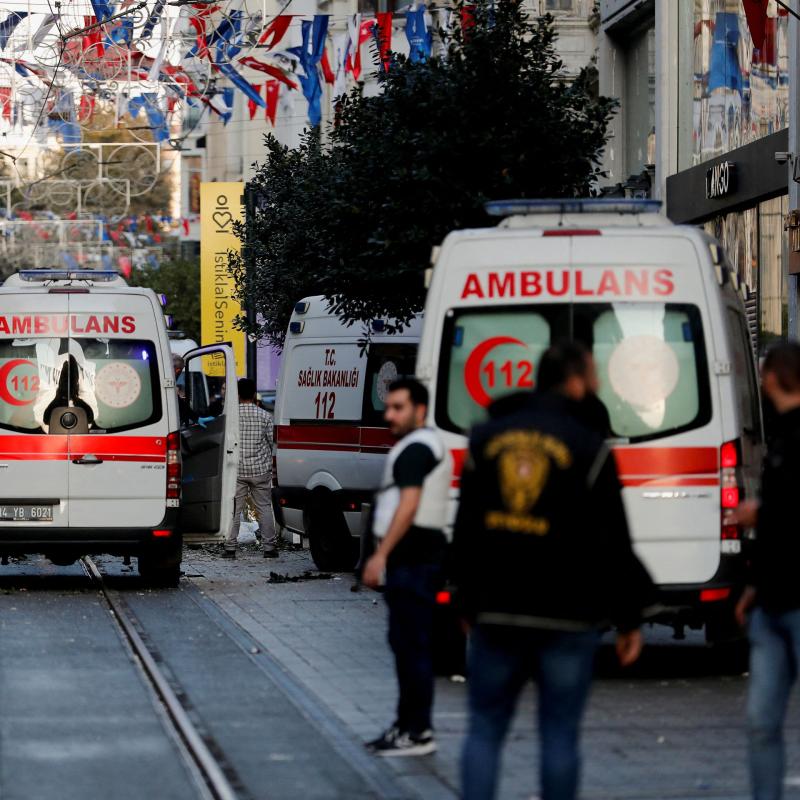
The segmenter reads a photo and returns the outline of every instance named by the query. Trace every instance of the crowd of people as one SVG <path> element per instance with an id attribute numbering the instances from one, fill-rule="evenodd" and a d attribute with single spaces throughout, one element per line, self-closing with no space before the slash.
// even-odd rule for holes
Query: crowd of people
<path id="1" fill-rule="evenodd" d="M 581 721 L 590 690 L 595 652 L 604 629 L 615 628 L 618 660 L 623 667 L 636 662 L 644 645 L 640 628 L 656 595 L 652 580 L 633 551 L 614 460 L 607 445 L 608 417 L 597 398 L 598 378 L 592 355 L 581 344 L 569 342 L 550 347 L 540 362 L 535 390 L 503 398 L 489 408 L 489 420 L 471 432 L 454 531 L 449 573 L 464 623 L 469 630 L 469 725 L 461 762 L 462 797 L 466 800 L 489 800 L 497 795 L 502 747 L 523 686 L 531 679 L 538 685 L 541 800 L 575 800 L 579 791 Z M 389 641 L 395 655 L 399 697 L 395 722 L 367 747 L 379 755 L 425 755 L 437 749 L 431 720 L 434 693 L 432 635 L 435 594 L 444 579 L 445 474 L 450 475 L 449 457 L 434 431 L 425 427 L 428 399 L 424 385 L 405 379 L 391 384 L 385 418 L 399 440 L 391 452 L 377 499 L 373 532 L 378 546 L 362 572 L 368 586 L 384 585 L 389 614 Z M 753 800 L 781 800 L 785 775 L 783 723 L 800 662 L 800 586 L 793 576 L 800 552 L 800 540 L 788 526 L 794 488 L 800 481 L 800 345 L 782 343 L 771 350 L 762 364 L 763 396 L 773 415 L 759 500 L 749 500 L 738 509 L 734 522 L 757 530 L 748 580 L 734 613 L 751 640 L 748 712 L 749 760 Z"/>
<path id="2" fill-rule="evenodd" d="M 538 722 L 541 744 L 541 800 L 575 800 L 579 790 L 581 721 L 589 695 L 596 649 L 605 630 L 615 628 L 617 657 L 622 667 L 635 663 L 644 647 L 640 627 L 655 599 L 655 586 L 633 549 L 613 455 L 607 444 L 608 417 L 597 397 L 598 377 L 591 353 L 576 341 L 551 346 L 540 361 L 535 390 L 505 397 L 489 407 L 489 420 L 472 430 L 461 480 L 461 498 L 450 549 L 445 536 L 452 458 L 436 432 L 427 426 L 428 392 L 413 378 L 399 378 L 389 386 L 384 417 L 397 441 L 388 455 L 372 518 L 373 551 L 360 569 L 363 585 L 383 589 L 388 611 L 388 637 L 395 659 L 398 694 L 396 720 L 367 747 L 378 756 L 424 756 L 437 750 L 432 720 L 434 697 L 433 629 L 436 594 L 449 580 L 469 638 L 468 681 L 469 724 L 460 765 L 464 800 L 488 800 L 496 795 L 503 745 L 523 686 L 533 679 L 538 689 Z M 783 722 L 800 661 L 800 587 L 793 574 L 800 557 L 800 541 L 787 525 L 794 488 L 800 481 L 800 345 L 782 343 L 771 350 L 762 365 L 762 394 L 773 411 L 760 500 L 748 500 L 735 512 L 734 523 L 757 530 L 749 578 L 734 613 L 751 640 L 748 723 L 753 800 L 781 800 L 784 774 Z M 241 446 L 233 523 L 225 543 L 224 556 L 234 558 L 243 504 L 249 496 L 257 513 L 263 557 L 277 557 L 277 540 L 270 503 L 272 420 L 257 404 L 254 382 L 241 378 L 238 387 Z"/>

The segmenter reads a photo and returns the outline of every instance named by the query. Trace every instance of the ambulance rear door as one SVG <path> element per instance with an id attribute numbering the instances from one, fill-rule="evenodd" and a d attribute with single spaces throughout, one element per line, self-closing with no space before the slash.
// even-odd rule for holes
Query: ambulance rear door
<path id="1" fill-rule="evenodd" d="M 43 385 L 47 383 L 49 366 L 46 354 L 54 335 L 49 328 L 49 321 L 55 319 L 67 323 L 67 296 L 43 293 L 31 290 L 0 294 L 0 483 L 0 543 L 3 537 L 3 530 L 21 525 L 35 524 L 50 527 L 67 527 L 69 523 L 69 506 L 68 444 L 66 435 L 49 434 L 41 418 L 47 404 L 41 402 Z"/>
<path id="2" fill-rule="evenodd" d="M 600 378 L 599 395 L 609 413 L 613 444 L 634 546 L 657 584 L 702 584 L 713 578 L 720 564 L 720 450 L 722 439 L 718 385 L 711 372 L 714 361 L 714 328 L 701 265 L 692 238 L 671 228 L 641 232 L 609 228 L 600 235 L 572 238 L 572 255 L 574 282 L 573 325 L 575 336 L 591 345 Z"/>
<path id="3" fill-rule="evenodd" d="M 169 427 L 166 391 L 164 385 L 167 375 L 162 343 L 166 335 L 158 308 L 147 295 L 131 291 L 117 292 L 68 293 L 70 336 L 60 346 L 60 354 L 50 353 L 61 370 L 70 376 L 61 383 L 69 389 L 69 403 L 83 410 L 89 417 L 88 430 L 74 429 L 69 435 L 69 454 L 70 526 L 78 528 L 152 528 L 162 523 L 166 510 L 166 458 Z"/>
<path id="4" fill-rule="evenodd" d="M 212 345 L 198 348 L 184 354 L 186 375 L 197 375 L 198 369 L 204 377 L 203 381 L 186 381 L 185 400 L 191 412 L 191 418 L 182 422 L 181 441 L 183 479 L 180 525 L 185 541 L 198 542 L 219 541 L 225 536 L 233 517 L 233 507 L 239 456 L 239 421 L 236 365 L 233 351 L 228 345 Z M 208 387 L 212 387 L 216 396 L 209 402 Z"/>

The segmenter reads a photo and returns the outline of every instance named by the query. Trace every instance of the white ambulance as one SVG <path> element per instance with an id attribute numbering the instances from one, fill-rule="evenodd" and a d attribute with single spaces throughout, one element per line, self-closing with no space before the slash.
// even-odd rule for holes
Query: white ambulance
<path id="1" fill-rule="evenodd" d="M 276 519 L 287 534 L 308 538 L 314 563 L 322 570 L 351 570 L 358 560 L 360 535 L 367 516 L 364 512 L 382 476 L 383 461 L 394 441 L 383 419 L 386 387 L 399 376 L 413 375 L 422 322 L 418 317 L 400 333 L 388 335 L 386 320 L 373 320 L 369 331 L 343 324 L 329 309 L 325 298 L 317 296 L 299 301 L 294 308 L 284 346 L 274 415 L 276 444 L 273 494 Z"/>
<path id="2" fill-rule="evenodd" d="M 170 346 L 161 305 L 152 290 L 129 287 L 117 273 L 86 270 L 26 270 L 5 280 L 0 294 L 0 557 L 37 551 L 64 565 L 89 552 L 138 557 L 140 575 L 155 584 L 175 584 L 179 577 L 182 538 L 219 539 L 232 516 L 238 452 L 238 409 L 223 413 L 203 427 L 189 423 L 181 430 Z M 199 347 L 185 354 L 188 369 L 201 362 L 206 372 L 236 381 L 233 352 L 226 346 Z M 205 398 L 185 398 L 198 416 L 203 416 Z"/>
<path id="3" fill-rule="evenodd" d="M 699 229 L 674 225 L 658 213 L 658 201 L 575 200 L 492 203 L 486 209 L 503 219 L 497 227 L 453 232 L 443 242 L 433 267 L 416 372 L 431 388 L 431 419 L 453 451 L 456 463 L 463 463 L 469 427 L 484 419 L 489 401 L 511 391 L 533 389 L 539 357 L 552 341 L 568 338 L 580 339 L 593 350 L 601 380 L 600 397 L 609 412 L 615 455 L 636 550 L 660 588 L 663 621 L 673 625 L 680 637 L 685 625 L 705 629 L 709 641 L 731 634 L 730 611 L 743 582 L 744 554 L 739 529 L 725 522 L 727 513 L 757 489 L 763 439 L 757 377 L 749 331 L 736 276 L 718 243 Z M 452 498 L 459 494 L 457 475 Z"/>

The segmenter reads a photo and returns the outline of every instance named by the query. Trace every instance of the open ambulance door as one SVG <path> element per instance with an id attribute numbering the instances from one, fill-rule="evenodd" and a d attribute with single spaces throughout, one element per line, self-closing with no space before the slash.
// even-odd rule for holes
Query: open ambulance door
<path id="1" fill-rule="evenodd" d="M 186 382 L 184 411 L 181 430 L 182 475 L 182 498 L 179 524 L 185 541 L 192 543 L 222 541 L 232 520 L 239 454 L 239 424 L 237 379 L 234 353 L 228 345 L 209 345 L 192 350 L 185 354 L 185 374 L 195 376 L 195 380 Z"/>

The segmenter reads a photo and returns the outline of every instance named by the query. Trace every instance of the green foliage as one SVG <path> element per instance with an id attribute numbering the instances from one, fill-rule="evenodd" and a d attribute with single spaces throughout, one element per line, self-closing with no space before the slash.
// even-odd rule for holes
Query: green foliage
<path id="1" fill-rule="evenodd" d="M 165 294 L 168 302 L 165 313 L 172 315 L 174 320 L 173 328 L 184 332 L 196 341 L 200 342 L 200 268 L 198 260 L 166 259 L 158 267 L 148 266 L 135 269 L 130 280 L 130 284 L 153 289 L 156 292 Z"/>
<path id="2" fill-rule="evenodd" d="M 552 17 L 529 19 L 520 0 L 482 1 L 474 9 L 475 26 L 451 36 L 446 56 L 415 64 L 397 55 L 389 72 L 380 75 L 381 94 L 365 98 L 359 86 L 341 100 L 335 124 L 324 147 L 317 132 L 308 132 L 298 148 L 289 150 L 267 136 L 267 156 L 251 183 L 259 199 L 255 211 L 238 230 L 246 246 L 242 258 L 231 257 L 231 265 L 244 305 L 262 316 L 261 325 L 242 320 L 242 326 L 280 346 L 294 301 L 308 294 L 325 294 L 338 315 L 351 324 L 381 316 L 406 321 L 424 305 L 423 277 L 433 248 L 452 229 L 492 225 L 482 206 L 489 199 L 588 196 L 599 174 L 599 159 L 607 138 L 606 128 L 617 103 L 595 95 L 591 72 L 585 69 L 572 83 L 561 79 L 563 66 L 556 53 Z"/>

